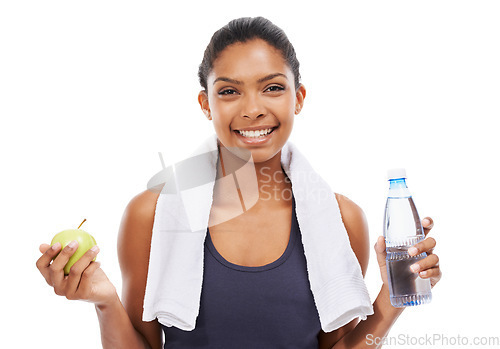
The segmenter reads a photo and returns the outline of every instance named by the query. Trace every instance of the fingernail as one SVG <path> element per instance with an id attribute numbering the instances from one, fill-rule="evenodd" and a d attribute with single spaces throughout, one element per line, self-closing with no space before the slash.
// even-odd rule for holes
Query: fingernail
<path id="1" fill-rule="evenodd" d="M 429 273 L 427 271 L 423 271 L 418 274 L 421 276 L 425 276 Z"/>
<path id="2" fill-rule="evenodd" d="M 67 246 L 72 249 L 73 248 L 75 248 L 78 244 L 79 243 L 75 240 L 74 240 L 70 242 Z"/>
<path id="3" fill-rule="evenodd" d="M 431 222 L 430 221 L 429 219 L 425 218 L 423 221 L 423 225 L 425 226 L 429 226 Z"/>
<path id="4" fill-rule="evenodd" d="M 91 249 L 92 252 L 98 253 L 99 252 L 99 248 L 96 244 L 96 246 L 93 246 Z"/>
<path id="5" fill-rule="evenodd" d="M 419 271 L 420 269 L 420 265 L 418 264 L 414 264 L 410 266 L 411 270 L 415 273 Z"/>
<path id="6" fill-rule="evenodd" d="M 51 246 L 52 250 L 54 250 L 54 251 L 59 249 L 61 245 L 59 242 L 56 242 L 55 244 Z"/>
<path id="7" fill-rule="evenodd" d="M 418 249 L 416 247 L 412 247 L 408 249 L 408 253 L 413 256 L 418 254 Z"/>

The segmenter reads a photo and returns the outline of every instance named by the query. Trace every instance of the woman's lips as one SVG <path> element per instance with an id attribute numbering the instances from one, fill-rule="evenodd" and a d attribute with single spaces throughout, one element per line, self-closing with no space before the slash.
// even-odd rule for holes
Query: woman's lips
<path id="1" fill-rule="evenodd" d="M 271 132 L 266 135 L 259 136 L 255 137 L 246 137 L 241 134 L 238 130 L 233 131 L 241 141 L 246 144 L 254 145 L 258 145 L 263 144 L 267 142 L 272 138 L 275 131 L 279 126 L 275 126 L 277 127 L 271 127 Z M 264 130 L 268 128 L 262 128 L 259 130 Z"/>

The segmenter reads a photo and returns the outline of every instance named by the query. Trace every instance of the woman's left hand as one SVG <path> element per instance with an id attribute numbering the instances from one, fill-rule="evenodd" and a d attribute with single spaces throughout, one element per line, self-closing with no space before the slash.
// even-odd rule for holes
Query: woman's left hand
<path id="1" fill-rule="evenodd" d="M 432 219 L 428 216 L 422 220 L 422 224 L 426 238 L 422 241 L 413 246 L 408 249 L 409 256 L 415 256 L 425 252 L 427 256 L 411 266 L 412 271 L 419 274 L 422 279 L 430 279 L 432 288 L 441 278 L 442 274 L 439 265 L 439 259 L 437 255 L 433 253 L 434 248 L 436 245 L 436 239 L 427 236 L 434 224 Z M 382 278 L 384 284 L 388 285 L 387 269 L 386 264 L 386 251 L 385 240 L 383 236 L 380 236 L 374 248 L 376 252 Z"/>

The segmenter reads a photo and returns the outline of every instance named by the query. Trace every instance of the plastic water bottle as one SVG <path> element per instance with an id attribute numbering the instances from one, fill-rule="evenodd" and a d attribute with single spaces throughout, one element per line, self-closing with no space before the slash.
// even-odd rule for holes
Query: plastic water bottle
<path id="1" fill-rule="evenodd" d="M 391 303 L 394 307 L 400 307 L 413 306 L 428 303 L 432 300 L 430 280 L 420 278 L 417 273 L 411 271 L 410 266 L 427 256 L 426 252 L 412 258 L 408 253 L 409 248 L 425 238 L 418 212 L 406 184 L 406 169 L 394 169 L 388 171 L 389 189 L 386 205 L 383 231 L 386 243 L 386 250 L 387 254 L 386 261 Z"/>

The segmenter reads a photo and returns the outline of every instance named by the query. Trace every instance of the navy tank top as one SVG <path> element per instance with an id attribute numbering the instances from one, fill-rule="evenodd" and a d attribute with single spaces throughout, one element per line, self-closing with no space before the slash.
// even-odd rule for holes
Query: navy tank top
<path id="1" fill-rule="evenodd" d="M 225 260 L 217 251 L 211 239 L 208 228 L 204 248 L 204 271 L 199 313 L 194 331 L 186 331 L 173 327 L 162 326 L 165 336 L 165 349 L 189 348 L 246 349 L 285 348 L 318 349 L 317 335 L 321 329 L 319 317 L 310 288 L 301 236 L 295 213 L 295 200 L 293 199 L 292 221 L 289 241 L 285 251 L 277 260 L 264 266 L 252 267 L 237 265 Z"/>

